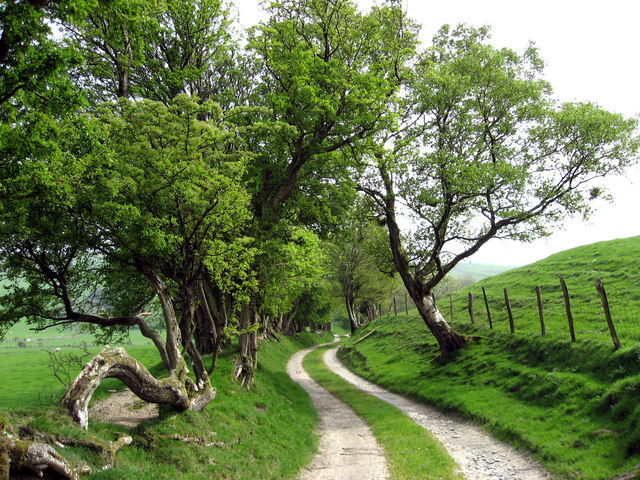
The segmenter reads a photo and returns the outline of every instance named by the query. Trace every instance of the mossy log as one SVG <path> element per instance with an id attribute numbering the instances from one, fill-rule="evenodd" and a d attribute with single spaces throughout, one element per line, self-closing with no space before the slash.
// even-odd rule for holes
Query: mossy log
<path id="1" fill-rule="evenodd" d="M 62 405 L 70 411 L 73 419 L 84 429 L 88 429 L 88 405 L 93 394 L 103 379 L 108 378 L 117 378 L 127 385 L 136 396 L 150 403 L 169 405 L 179 411 L 190 409 L 200 410 L 215 398 L 215 390 L 209 382 L 201 382 L 197 386 L 188 376 L 188 371 L 184 359 L 179 355 L 178 366 L 166 378 L 156 379 L 145 366 L 129 355 L 121 348 L 117 348 L 111 351 L 105 349 L 87 364 L 76 378 L 62 400 Z"/>

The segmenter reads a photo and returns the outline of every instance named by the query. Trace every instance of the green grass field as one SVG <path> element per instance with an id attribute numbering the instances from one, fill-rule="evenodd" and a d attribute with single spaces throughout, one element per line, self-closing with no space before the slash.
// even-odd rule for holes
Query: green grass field
<path id="1" fill-rule="evenodd" d="M 42 364 L 42 353 L 32 348 L 0 350 L 0 377 L 3 387 L 0 391 L 0 416 L 8 417 L 10 425 L 27 425 L 37 430 L 55 434 L 105 441 L 114 440 L 124 432 L 133 436 L 133 444 L 121 450 L 116 457 L 117 466 L 110 470 L 100 470 L 105 460 L 83 448 L 66 448 L 63 455 L 76 463 L 87 462 L 95 472 L 82 478 L 90 479 L 200 479 L 205 478 L 228 479 L 280 479 L 295 478 L 303 467 L 309 463 L 317 447 L 315 431 L 317 415 L 306 392 L 288 377 L 285 366 L 289 357 L 298 349 L 333 339 L 330 335 L 299 334 L 297 339 L 285 337 L 279 342 L 265 342 L 261 344 L 256 382 L 249 392 L 231 381 L 235 351 L 222 353 L 211 381 L 217 389 L 217 397 L 201 412 L 177 412 L 162 407 L 160 419 L 143 423 L 134 429 L 90 421 L 87 433 L 71 423 L 67 414 L 55 405 L 38 406 L 39 393 L 45 381 L 57 382 Z M 156 375 L 163 370 L 153 346 L 126 347 L 133 354 L 147 363 Z M 216 444 L 208 447 L 174 440 L 174 434 L 184 437 L 197 437 Z M 99 390 L 116 387 L 119 381 L 104 381 Z"/>
<path id="2" fill-rule="evenodd" d="M 474 312 L 480 325 L 488 326 L 488 318 L 483 298 L 482 287 L 486 291 L 495 330 L 510 331 L 503 289 L 508 288 L 516 332 L 541 333 L 535 286 L 541 286 L 546 334 L 565 339 L 570 339 L 567 317 L 559 276 L 563 276 L 567 285 L 574 322 L 575 334 L 578 341 L 590 340 L 612 345 L 611 339 L 600 299 L 595 288 L 595 280 L 599 277 L 605 286 L 615 327 L 622 345 L 632 345 L 640 341 L 640 236 L 598 243 L 561 252 L 533 264 L 513 269 L 481 281 L 454 294 L 454 323 L 469 323 L 468 294 L 473 293 L 475 300 Z M 438 305 L 446 319 L 451 318 L 449 297 L 438 298 Z"/>

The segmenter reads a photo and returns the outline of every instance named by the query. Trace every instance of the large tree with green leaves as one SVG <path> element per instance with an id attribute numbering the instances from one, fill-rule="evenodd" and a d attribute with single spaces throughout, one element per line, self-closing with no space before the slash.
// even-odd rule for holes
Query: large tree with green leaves
<path id="1" fill-rule="evenodd" d="M 638 158 L 637 122 L 586 103 L 559 104 L 551 98 L 551 86 L 541 78 L 543 63 L 534 47 L 530 47 L 521 55 L 507 48 L 499 49 L 488 44 L 488 28 L 458 27 L 454 29 L 444 26 L 434 38 L 433 46 L 423 52 L 406 87 L 401 113 L 403 120 L 401 127 L 380 139 L 380 149 L 371 156 L 374 175 L 360 186 L 372 197 L 385 217 L 396 267 L 427 326 L 439 342 L 442 356 L 461 348 L 468 339 L 451 328 L 437 309 L 431 292 L 459 262 L 470 257 L 492 238 L 505 238 L 526 241 L 548 234 L 565 216 L 576 214 L 589 215 L 589 201 L 602 192 L 597 181 L 605 176 L 621 172 Z"/>
<path id="2" fill-rule="evenodd" d="M 248 186 L 253 196 L 254 234 L 259 243 L 277 236 L 285 240 L 291 231 L 290 225 L 306 225 L 317 229 L 336 212 L 327 207 L 328 198 L 335 198 L 337 208 L 346 193 L 341 184 L 369 138 L 389 124 L 389 106 L 400 85 L 400 75 L 407 59 L 413 54 L 416 40 L 412 24 L 406 19 L 398 2 L 388 2 L 366 14 L 359 13 L 349 0 L 284 0 L 268 6 L 269 20 L 250 31 L 248 48 L 258 60 L 257 86 L 251 103 L 269 108 L 266 120 L 284 126 L 268 135 L 252 139 L 250 147 L 256 154 L 248 169 Z M 267 277 L 262 273 L 262 266 L 256 264 L 255 271 L 258 287 L 242 318 L 244 330 L 252 331 L 266 290 Z M 256 365 L 256 343 L 252 333 L 240 339 L 244 357 L 238 375 L 250 380 Z M 263 264 L 275 264 L 279 261 L 265 254 L 258 257 Z"/>
<path id="3" fill-rule="evenodd" d="M 247 197 L 241 184 L 246 154 L 233 147 L 241 133 L 211 101 L 200 105 L 187 96 L 178 96 L 168 107 L 159 102 L 123 100 L 100 107 L 92 121 L 94 132 L 92 148 L 72 159 L 76 169 L 66 179 L 64 191 L 51 188 L 51 196 L 31 199 L 25 215 L 4 218 L 1 244 L 4 271 L 15 281 L 10 293 L 1 298 L 3 321 L 27 317 L 38 329 L 78 322 L 103 327 L 136 326 L 156 344 L 169 376 L 156 380 L 145 367 L 121 350 L 102 353 L 84 368 L 62 401 L 82 425 L 87 425 L 87 404 L 102 378 L 115 377 L 127 384 L 140 397 L 151 402 L 168 404 L 177 409 L 200 409 L 215 396 L 204 361 L 193 341 L 195 314 L 204 273 L 218 279 L 221 286 L 228 277 L 240 276 L 250 259 L 241 230 L 247 218 Z M 139 310 L 98 313 L 92 300 L 96 285 L 131 299 L 130 280 L 147 283 L 155 294 L 164 323 L 165 339 L 145 321 L 146 313 Z M 188 355 L 194 376 L 192 380 L 180 347 Z"/>

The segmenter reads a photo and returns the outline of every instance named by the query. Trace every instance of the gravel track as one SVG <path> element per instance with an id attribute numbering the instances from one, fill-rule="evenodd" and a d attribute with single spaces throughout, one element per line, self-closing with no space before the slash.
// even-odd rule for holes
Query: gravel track
<path id="1" fill-rule="evenodd" d="M 515 450 L 510 446 L 493 438 L 483 430 L 457 415 L 444 414 L 429 406 L 387 391 L 347 370 L 337 358 L 338 347 L 326 351 L 324 360 L 329 369 L 363 391 L 396 406 L 415 422 L 431 432 L 445 447 L 451 456 L 456 461 L 467 480 L 546 480 L 554 478 L 540 466 L 531 456 Z"/>
<path id="2" fill-rule="evenodd" d="M 389 475 L 384 454 L 365 422 L 353 412 L 350 406 L 342 402 L 310 378 L 302 366 L 302 361 L 305 355 L 317 347 L 313 347 L 299 351 L 293 355 L 287 365 L 287 371 L 290 377 L 304 388 L 309 394 L 320 416 L 320 422 L 318 432 L 321 436 L 319 444 L 319 451 L 312 463 L 303 470 L 300 479 L 305 480 L 380 480 L 387 479 Z"/>

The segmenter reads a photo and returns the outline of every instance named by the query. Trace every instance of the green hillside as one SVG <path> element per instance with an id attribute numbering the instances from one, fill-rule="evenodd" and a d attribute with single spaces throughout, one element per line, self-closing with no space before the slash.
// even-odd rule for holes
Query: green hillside
<path id="1" fill-rule="evenodd" d="M 541 333 L 535 286 L 541 287 L 546 334 L 568 337 L 569 333 L 566 310 L 559 278 L 563 276 L 568 289 L 577 340 L 589 339 L 611 343 L 600 299 L 595 288 L 595 279 L 600 278 L 605 287 L 614 323 L 623 345 L 640 340 L 640 236 L 623 239 L 601 242 L 564 251 L 532 264 L 516 268 L 488 278 L 462 290 L 453 296 L 455 322 L 470 322 L 468 310 L 468 293 L 472 292 L 476 300 L 474 310 L 479 324 L 488 325 L 488 316 L 484 304 L 482 288 L 486 290 L 494 328 L 509 330 L 504 288 L 508 289 L 516 331 Z M 448 299 L 440 299 L 440 308 L 449 320 L 451 316 Z"/>
<path id="2" fill-rule="evenodd" d="M 505 272 L 477 283 L 454 296 L 454 325 L 457 330 L 480 338 L 443 361 L 437 361 L 440 349 L 420 317 L 413 312 L 392 317 L 382 317 L 357 332 L 340 351 L 341 359 L 357 373 L 392 390 L 462 414 L 518 448 L 531 452 L 558 478 L 615 479 L 624 472 L 640 467 L 640 320 L 637 313 L 640 301 L 640 270 L 634 265 L 640 258 L 640 236 L 590 245 L 559 253 L 537 263 Z M 599 277 L 606 287 L 622 348 L 614 350 L 594 283 Z M 563 275 L 568 286 L 574 314 L 577 342 L 570 341 L 558 275 Z M 542 288 L 547 335 L 541 336 L 535 291 L 536 284 Z M 515 334 L 510 334 L 503 292 L 508 287 L 514 314 Z M 475 293 L 477 325 L 471 325 L 467 308 L 468 292 Z M 482 286 L 488 294 L 494 329 L 489 329 L 482 293 Z M 449 298 L 438 299 L 439 308 L 449 317 Z M 374 329 L 375 334 L 356 344 L 357 340 Z"/>

